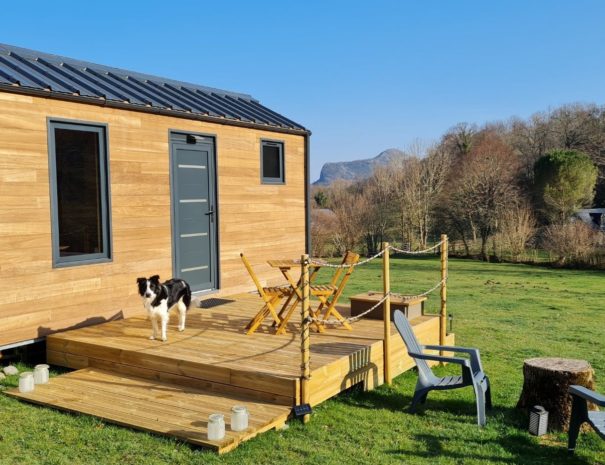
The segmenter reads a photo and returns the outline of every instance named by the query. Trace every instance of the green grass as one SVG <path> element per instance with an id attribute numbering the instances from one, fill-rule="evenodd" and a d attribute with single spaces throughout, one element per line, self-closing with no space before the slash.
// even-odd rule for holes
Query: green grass
<path id="1" fill-rule="evenodd" d="M 294 420 L 286 431 L 266 433 L 222 457 L 172 440 L 113 426 L 86 416 L 70 415 L 21 403 L 2 395 L 0 399 L 0 464 L 219 464 L 263 464 L 267 463 L 346 464 L 586 464 L 605 463 L 605 443 L 593 433 L 581 435 L 575 459 L 565 455 L 566 434 L 557 434 L 538 439 L 526 434 L 526 415 L 514 407 L 521 389 L 523 360 L 534 356 L 556 356 L 589 359 L 597 374 L 597 384 L 604 393 L 605 357 L 603 331 L 605 324 L 603 305 L 605 275 L 601 272 L 562 270 L 507 264 L 487 264 L 475 261 L 451 260 L 448 293 L 448 310 L 454 314 L 454 330 L 457 344 L 479 347 L 493 386 L 495 409 L 489 414 L 487 428 L 479 430 L 476 426 L 472 389 L 432 393 L 419 415 L 406 413 L 415 382 L 414 371 L 399 376 L 392 387 L 384 386 L 370 393 L 353 392 L 339 396 L 316 408 L 310 424 L 304 426 Z M 416 294 L 430 287 L 439 280 L 437 259 L 392 259 L 392 289 L 396 292 Z M 380 260 L 355 270 L 347 291 L 349 295 L 368 290 L 381 290 Z M 436 313 L 439 301 L 434 295 L 427 308 Z M 447 366 L 440 372 L 454 372 L 457 367 Z M 15 385 L 16 380 L 12 379 L 6 384 Z"/>

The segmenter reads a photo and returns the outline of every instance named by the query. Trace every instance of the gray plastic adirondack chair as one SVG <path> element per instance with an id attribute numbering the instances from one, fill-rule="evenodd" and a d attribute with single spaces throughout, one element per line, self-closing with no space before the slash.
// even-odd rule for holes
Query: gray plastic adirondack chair
<path id="1" fill-rule="evenodd" d="M 576 385 L 572 385 L 569 389 L 569 393 L 572 398 L 572 409 L 568 434 L 568 453 L 574 454 L 578 436 L 581 425 L 585 422 L 589 423 L 601 438 L 605 440 L 605 412 L 597 411 L 589 411 L 587 403 L 591 402 L 600 407 L 605 407 L 605 396 L 597 393 L 582 386 Z"/>
<path id="2" fill-rule="evenodd" d="M 409 412 L 415 413 L 418 403 L 425 403 L 428 393 L 432 390 L 447 390 L 460 388 L 472 385 L 475 393 L 477 410 L 477 424 L 483 427 L 486 423 L 486 408 L 491 409 L 492 405 L 489 379 L 483 370 L 478 349 L 451 346 L 429 345 L 424 345 L 419 344 L 407 319 L 401 311 L 397 310 L 394 313 L 394 323 L 406 346 L 410 357 L 414 359 L 418 370 L 418 379 Z M 436 377 L 426 361 L 434 361 L 458 364 L 462 369 L 462 376 Z M 423 350 L 440 350 L 468 354 L 471 358 L 450 357 L 423 353 Z"/>

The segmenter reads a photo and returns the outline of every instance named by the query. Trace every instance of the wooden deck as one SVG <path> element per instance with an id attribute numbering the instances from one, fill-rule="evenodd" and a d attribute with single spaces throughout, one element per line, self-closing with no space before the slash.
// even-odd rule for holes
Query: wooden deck
<path id="1" fill-rule="evenodd" d="M 299 314 L 290 322 L 288 334 L 276 336 L 267 321 L 254 335 L 244 335 L 244 326 L 260 307 L 261 301 L 255 294 L 242 294 L 226 300 L 223 304 L 207 309 L 191 309 L 188 315 L 187 328 L 183 333 L 176 332 L 175 320 L 169 325 L 167 342 L 148 340 L 151 330 L 150 323 L 141 316 L 52 335 L 47 338 L 48 363 L 79 370 L 53 379 L 48 385 L 38 387 L 30 394 L 9 393 L 25 400 L 66 410 L 94 415 L 118 424 L 178 437 L 186 441 L 225 452 L 261 432 L 283 424 L 300 398 L 300 361 Z M 311 333 L 311 377 L 309 383 L 311 405 L 316 405 L 360 382 L 368 390 L 383 383 L 382 321 L 362 320 L 353 325 L 353 331 L 335 327 L 322 334 Z M 229 433 L 221 443 L 206 440 L 206 420 L 210 412 L 224 413 L 228 425 L 230 407 L 238 404 L 248 405 L 252 420 L 249 430 L 241 434 Z M 411 321 L 418 338 L 426 344 L 438 342 L 438 317 L 422 316 Z M 392 372 L 395 376 L 412 367 L 413 363 L 405 352 L 401 338 L 392 337 Z M 453 335 L 449 335 L 447 343 L 453 343 Z"/>

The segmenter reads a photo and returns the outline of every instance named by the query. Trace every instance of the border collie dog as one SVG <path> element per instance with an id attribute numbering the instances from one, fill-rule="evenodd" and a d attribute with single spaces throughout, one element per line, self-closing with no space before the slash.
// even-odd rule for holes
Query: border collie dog
<path id="1" fill-rule="evenodd" d="M 158 324 L 161 324 L 161 340 L 166 342 L 167 338 L 166 333 L 170 310 L 177 306 L 179 318 L 178 331 L 184 331 L 185 327 L 186 312 L 191 302 L 191 290 L 189 285 L 186 281 L 179 279 L 171 279 L 161 284 L 159 275 L 155 275 L 148 278 L 142 277 L 137 279 L 139 293 L 143 300 L 143 304 L 147 311 L 152 324 L 153 332 L 149 339 L 154 340 L 158 338 Z"/>

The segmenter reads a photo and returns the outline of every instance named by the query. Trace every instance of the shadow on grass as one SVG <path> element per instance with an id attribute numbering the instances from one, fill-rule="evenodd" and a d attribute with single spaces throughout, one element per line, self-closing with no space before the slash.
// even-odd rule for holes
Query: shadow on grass
<path id="1" fill-rule="evenodd" d="M 402 418 L 403 422 L 415 419 L 423 422 L 427 411 L 443 413 L 445 418 L 440 421 L 447 422 L 446 428 L 435 429 L 435 433 L 410 431 L 411 447 L 385 451 L 390 454 L 405 457 L 429 458 L 439 456 L 445 456 L 459 463 L 471 461 L 518 464 L 573 464 L 586 465 L 594 463 L 577 456 L 568 456 L 565 446 L 558 443 L 551 445 L 540 444 L 526 432 L 527 417 L 523 411 L 516 408 L 497 406 L 488 411 L 488 426 L 483 430 L 476 426 L 475 402 L 455 399 L 431 399 L 430 395 L 425 405 L 421 406 L 416 414 L 409 413 L 412 396 L 400 393 L 400 388 L 388 388 L 384 387 L 373 391 L 350 390 L 346 395 L 339 396 L 339 401 L 352 407 L 371 409 L 383 409 L 400 413 L 408 418 Z M 427 429 L 432 429 L 436 418 L 427 419 Z"/>
<path id="2" fill-rule="evenodd" d="M 454 452 L 447 449 L 444 444 L 449 439 L 430 434 L 418 434 L 411 436 L 416 443 L 422 443 L 424 450 L 413 449 L 398 449 L 386 451 L 392 455 L 408 457 L 413 456 L 423 458 L 431 458 L 437 456 L 445 456 L 456 461 L 456 463 L 464 463 L 471 460 L 485 462 L 520 464 L 526 465 L 561 464 L 589 465 L 595 463 L 580 457 L 568 455 L 564 448 L 537 444 L 527 433 L 519 432 L 515 434 L 501 435 L 494 439 L 482 439 L 464 438 L 465 451 L 461 452 Z M 488 450 L 495 448 L 503 451 L 503 455 L 495 454 L 490 454 Z"/>

